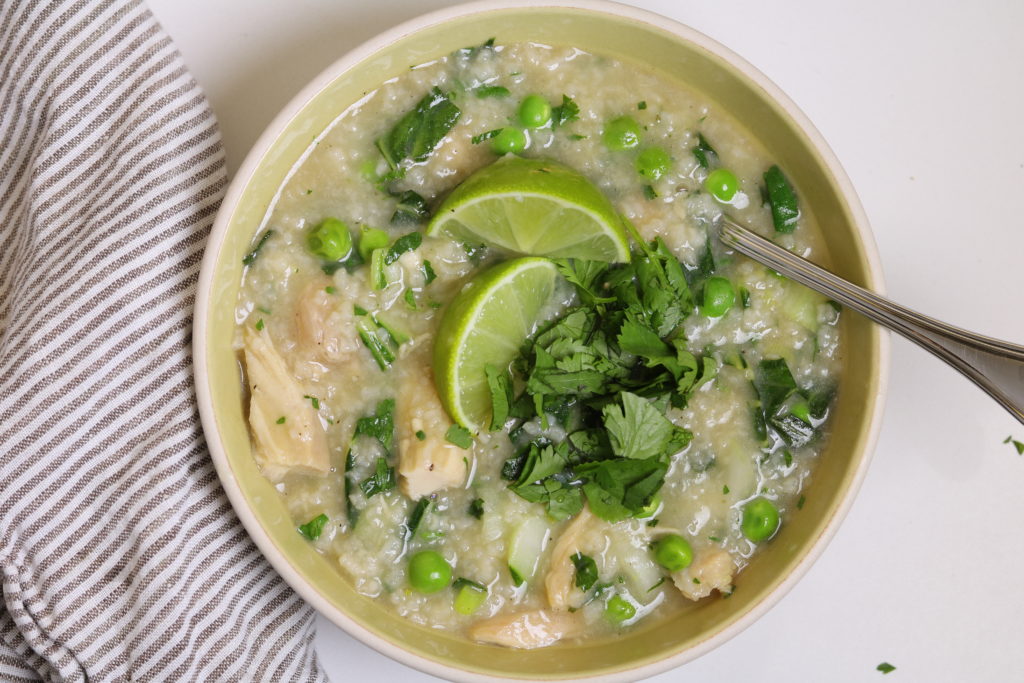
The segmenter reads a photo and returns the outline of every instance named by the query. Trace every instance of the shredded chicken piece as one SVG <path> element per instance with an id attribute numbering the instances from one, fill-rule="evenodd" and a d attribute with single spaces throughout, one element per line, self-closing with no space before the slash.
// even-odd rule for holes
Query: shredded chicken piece
<path id="1" fill-rule="evenodd" d="M 398 469 L 400 490 L 413 501 L 448 487 L 461 485 L 467 477 L 467 464 L 464 450 L 446 441 L 445 435 L 452 422 L 445 411 L 437 394 L 429 368 L 423 368 L 408 372 L 397 395 L 396 422 L 400 459 Z M 416 432 L 422 432 L 424 437 L 421 441 Z"/>
<path id="2" fill-rule="evenodd" d="M 313 279 L 300 294 L 295 309 L 295 322 L 296 338 L 301 347 L 307 350 L 310 356 L 323 362 L 336 362 L 342 359 L 343 352 L 343 342 L 339 334 L 340 326 L 332 326 L 328 324 L 333 302 L 331 296 L 325 289 L 332 281 L 326 277 Z"/>
<path id="3" fill-rule="evenodd" d="M 732 557 L 726 550 L 715 548 L 700 552 L 690 566 L 672 574 L 672 579 L 684 596 L 691 600 L 696 601 L 708 596 L 714 589 L 724 593 L 729 593 L 732 589 L 732 580 L 735 567 Z"/>
<path id="4" fill-rule="evenodd" d="M 530 649 L 548 646 L 564 638 L 580 636 L 584 631 L 585 624 L 578 614 L 558 611 L 540 610 L 499 615 L 473 624 L 469 630 L 469 637 L 477 641 L 521 649 Z"/>
<path id="5" fill-rule="evenodd" d="M 572 555 L 582 551 L 585 536 L 598 520 L 590 511 L 586 505 L 581 512 L 569 524 L 561 534 L 553 547 L 548 572 L 545 583 L 549 604 L 554 610 L 566 610 L 572 607 L 578 607 L 584 596 L 581 590 L 575 587 L 575 566 L 571 559 Z"/>
<path id="6" fill-rule="evenodd" d="M 265 475 L 273 481 L 278 481 L 292 470 L 310 474 L 326 475 L 330 466 L 326 434 L 310 401 L 304 398 L 306 392 L 290 373 L 283 359 L 276 350 L 266 329 L 260 332 L 247 328 L 244 353 L 251 397 L 250 401 L 249 420 L 256 446 L 256 459 Z"/>

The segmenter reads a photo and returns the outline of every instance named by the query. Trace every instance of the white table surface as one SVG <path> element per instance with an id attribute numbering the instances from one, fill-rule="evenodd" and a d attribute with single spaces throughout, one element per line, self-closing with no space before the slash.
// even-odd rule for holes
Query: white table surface
<path id="1" fill-rule="evenodd" d="M 779 84 L 813 120 L 850 174 L 873 225 L 892 297 L 923 312 L 990 335 L 1024 342 L 1021 292 L 1024 287 L 1024 3 L 1017 0 L 963 2 L 867 0 L 857 2 L 736 0 L 713 1 L 631 0 L 633 4 L 689 24 L 741 54 Z M 886 419 L 871 469 L 849 516 L 826 552 L 794 590 L 750 629 L 701 659 L 652 679 L 659 681 L 879 681 L 876 665 L 885 660 L 898 667 L 885 682 L 1006 681 L 1024 679 L 1024 648 L 1019 643 L 1024 614 L 1024 459 L 1002 441 L 1009 433 L 1024 441 L 1024 428 L 949 368 L 899 338 L 894 340 Z M 232 172 L 270 119 L 309 79 L 346 51 L 394 24 L 455 2 L 434 0 L 149 0 L 209 97 L 219 119 Z M 333 681 L 418 681 L 432 679 L 375 653 L 321 618 L 316 641 L 321 661 Z"/>

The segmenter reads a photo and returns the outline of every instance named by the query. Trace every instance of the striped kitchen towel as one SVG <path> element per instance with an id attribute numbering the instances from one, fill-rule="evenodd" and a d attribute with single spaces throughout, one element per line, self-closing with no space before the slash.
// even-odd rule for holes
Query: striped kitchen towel
<path id="1" fill-rule="evenodd" d="M 190 340 L 192 306 L 202 251 L 225 184 L 223 153 L 211 109 L 168 37 L 141 2 L 125 0 L 0 0 L 0 465 L 0 564 L 3 598 L 0 608 L 0 680 L 266 681 L 323 680 L 312 646 L 314 614 L 283 582 L 249 540 L 220 487 L 202 437 L 193 388 Z"/>

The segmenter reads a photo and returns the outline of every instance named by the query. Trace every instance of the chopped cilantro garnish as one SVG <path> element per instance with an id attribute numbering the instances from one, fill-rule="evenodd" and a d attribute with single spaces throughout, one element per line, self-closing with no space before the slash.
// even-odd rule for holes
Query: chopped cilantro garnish
<path id="1" fill-rule="evenodd" d="M 263 330 L 265 326 L 263 318 L 259 318 L 255 324 L 255 328 L 258 332 Z"/>
<path id="2" fill-rule="evenodd" d="M 575 576 L 574 580 L 575 586 L 586 592 L 597 583 L 599 577 L 596 563 L 592 557 L 577 552 L 570 557 L 575 567 Z"/>
<path id="3" fill-rule="evenodd" d="M 501 429 L 508 418 L 513 399 L 512 392 L 512 378 L 507 370 L 503 371 L 489 364 L 484 367 L 491 397 L 492 411 L 490 430 L 495 431 Z"/>
<path id="4" fill-rule="evenodd" d="M 651 185 L 647 184 L 642 187 L 645 199 L 649 200 L 653 200 L 657 198 L 658 194 Z"/>
<path id="5" fill-rule="evenodd" d="M 647 105 L 646 101 L 641 101 L 637 103 L 637 109 L 639 110 L 643 110 L 647 109 Z"/>
<path id="6" fill-rule="evenodd" d="M 422 264 L 422 268 L 425 280 L 425 285 L 428 285 L 436 279 L 436 275 L 429 260 L 424 259 Z"/>
<path id="7" fill-rule="evenodd" d="M 320 410 L 320 403 L 318 398 L 314 396 L 308 395 L 304 395 L 304 398 L 309 399 L 314 410 Z"/>
<path id="8" fill-rule="evenodd" d="M 896 667 L 887 662 L 881 662 L 876 668 L 876 670 L 882 672 L 883 674 L 887 674 L 895 670 Z"/>
<path id="9" fill-rule="evenodd" d="M 414 537 L 429 506 L 429 498 L 424 497 L 419 500 L 410 515 L 408 519 L 404 524 L 405 530 L 405 538 L 406 542 L 410 541 Z"/>
<path id="10" fill-rule="evenodd" d="M 403 296 L 404 301 L 406 305 L 409 309 L 414 311 L 418 309 L 415 293 L 412 289 L 407 289 Z"/>
<path id="11" fill-rule="evenodd" d="M 379 402 L 373 415 L 360 418 L 356 424 L 354 435 L 358 436 L 362 435 L 377 439 L 386 450 L 390 451 L 393 442 L 394 432 L 394 420 L 395 400 L 390 398 Z"/>
<path id="12" fill-rule="evenodd" d="M 299 532 L 304 536 L 310 540 L 317 540 L 322 533 L 323 529 L 329 520 L 326 514 L 321 513 L 306 523 L 298 527 Z"/>
<path id="13" fill-rule="evenodd" d="M 422 242 L 422 234 L 418 232 L 412 232 L 398 238 L 387 251 L 383 261 L 384 265 L 389 265 L 398 260 L 401 255 L 408 251 L 414 250 L 420 246 Z"/>
<path id="14" fill-rule="evenodd" d="M 467 513 L 477 519 L 481 519 L 485 511 L 484 508 L 484 502 L 482 498 L 477 498 L 470 502 Z"/>
<path id="15" fill-rule="evenodd" d="M 499 128 L 497 129 L 492 129 L 480 134 L 476 135 L 471 138 L 471 144 L 475 145 L 487 140 L 495 137 L 500 134 L 503 129 Z"/>
<path id="16" fill-rule="evenodd" d="M 396 478 L 394 468 L 387 465 L 387 460 L 383 457 L 378 457 L 374 473 L 359 485 L 367 499 L 379 493 L 395 488 L 396 484 Z"/>
<path id="17" fill-rule="evenodd" d="M 328 294 L 335 294 L 337 289 L 333 286 L 327 286 L 324 291 Z"/>
<path id="18" fill-rule="evenodd" d="M 429 210 L 426 200 L 416 192 L 409 190 L 396 195 L 398 201 L 396 209 L 391 218 L 391 224 L 413 224 L 425 222 L 429 217 Z"/>
<path id="19" fill-rule="evenodd" d="M 274 230 L 267 230 L 260 238 L 252 249 L 243 257 L 242 261 L 245 266 L 249 266 L 253 264 L 262 248 L 270 237 L 274 235 Z"/>
<path id="20" fill-rule="evenodd" d="M 281 416 L 276 420 L 276 424 L 285 424 L 286 420 L 286 416 Z"/>
<path id="21" fill-rule="evenodd" d="M 705 139 L 702 134 L 698 133 L 698 144 L 692 150 L 694 156 L 697 160 L 699 165 L 703 168 L 708 169 L 717 162 L 717 153 Z"/>
<path id="22" fill-rule="evenodd" d="M 571 98 L 563 93 L 562 103 L 552 108 L 552 128 L 555 129 L 563 125 L 579 118 L 579 107 Z"/>
<path id="23" fill-rule="evenodd" d="M 725 494 L 729 494 L 730 492 L 730 487 L 729 489 L 728 485 L 723 485 L 722 493 Z"/>
<path id="24" fill-rule="evenodd" d="M 452 424 L 446 432 L 445 437 L 447 441 L 463 449 L 467 449 L 471 448 L 473 440 L 470 432 L 465 428 L 457 424 Z"/>
<path id="25" fill-rule="evenodd" d="M 805 495 L 801 495 L 796 504 L 797 509 L 802 509 L 805 503 L 806 499 Z"/>
<path id="26" fill-rule="evenodd" d="M 1019 441 L 1012 438 L 1012 436 L 1008 436 L 1003 442 L 1005 444 L 1009 443 L 1013 445 L 1019 455 L 1024 455 L 1024 442 Z"/>

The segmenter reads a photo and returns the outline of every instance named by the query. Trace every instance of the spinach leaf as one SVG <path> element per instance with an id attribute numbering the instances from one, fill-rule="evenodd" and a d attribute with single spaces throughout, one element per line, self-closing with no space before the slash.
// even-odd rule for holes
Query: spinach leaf
<path id="1" fill-rule="evenodd" d="M 417 162 L 425 161 L 458 120 L 461 114 L 460 110 L 445 93 L 436 86 L 397 122 L 390 132 L 376 140 L 376 145 L 390 168 L 393 177 L 401 176 L 399 165 L 406 160 Z"/>
<path id="2" fill-rule="evenodd" d="M 396 225 L 403 224 L 416 224 L 425 222 L 429 217 L 430 213 L 426 200 L 419 194 L 411 190 L 408 190 L 396 195 L 398 202 L 394 213 L 391 218 L 391 223 Z"/>

